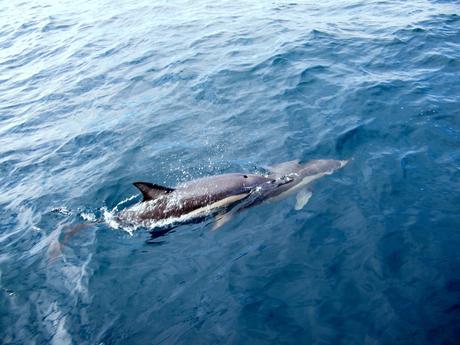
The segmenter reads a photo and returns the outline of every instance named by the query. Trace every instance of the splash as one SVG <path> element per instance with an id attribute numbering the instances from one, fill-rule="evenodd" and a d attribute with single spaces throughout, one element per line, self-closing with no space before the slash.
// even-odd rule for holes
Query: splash
<path id="1" fill-rule="evenodd" d="M 142 203 L 133 206 L 129 212 L 133 216 L 129 216 L 122 220 L 118 217 L 119 213 L 117 206 L 110 210 L 106 207 L 102 208 L 102 218 L 105 224 L 106 224 L 113 229 L 118 230 L 123 230 L 132 236 L 137 229 L 158 230 L 162 230 L 167 228 L 171 228 L 177 225 L 189 222 L 198 218 L 204 218 L 217 211 L 210 206 L 207 206 L 178 217 L 172 217 L 165 219 L 157 220 L 149 219 L 141 221 L 137 220 L 135 216 L 138 212 L 142 212 L 149 208 L 156 207 L 156 200 L 148 202 Z"/>

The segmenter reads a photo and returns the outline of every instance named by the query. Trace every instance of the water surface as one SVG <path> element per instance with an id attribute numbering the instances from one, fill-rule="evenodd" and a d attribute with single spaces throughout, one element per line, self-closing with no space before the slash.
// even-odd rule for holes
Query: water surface
<path id="1" fill-rule="evenodd" d="M 232 1 L 50 1 L 40 0 L 32 2 L 5 1 L 0 4 L 0 336 L 3 344 L 454 344 L 460 339 L 460 29 L 459 3 L 443 1 L 258 1 L 254 2 Z M 115 207 L 122 208 L 140 199 L 131 183 L 139 179 L 169 186 L 201 176 L 238 171 L 254 172 L 266 165 L 293 159 L 309 160 L 318 158 L 353 159 L 346 168 L 315 183 L 312 199 L 302 211 L 294 211 L 295 198 L 246 210 L 215 233 L 210 222 L 188 224 L 152 242 L 146 229 L 129 232 L 111 227 L 110 217 Z"/>

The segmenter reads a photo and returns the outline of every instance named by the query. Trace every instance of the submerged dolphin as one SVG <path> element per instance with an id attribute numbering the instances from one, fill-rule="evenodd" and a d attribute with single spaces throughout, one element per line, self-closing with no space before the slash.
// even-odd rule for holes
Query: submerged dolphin
<path id="1" fill-rule="evenodd" d="M 157 225 L 159 221 L 172 219 L 188 221 L 220 212 L 221 216 L 214 227 L 219 227 L 228 221 L 233 213 L 227 210 L 238 202 L 242 202 L 242 206 L 238 210 L 261 203 L 276 200 L 287 196 L 298 191 L 296 209 L 300 209 L 307 203 L 312 193 L 305 189 L 311 182 L 325 175 L 331 174 L 345 165 L 348 161 L 334 160 L 316 160 L 303 164 L 296 160 L 269 167 L 267 175 L 235 173 L 211 176 L 194 180 L 181 184 L 174 188 L 170 188 L 145 182 L 135 182 L 134 184 L 141 192 L 144 200 L 119 213 L 117 219 L 123 223 L 146 225 Z"/>
<path id="2" fill-rule="evenodd" d="M 326 175 L 330 175 L 347 164 L 349 160 L 313 160 L 301 165 L 299 160 L 288 161 L 268 168 L 270 172 L 268 175 L 269 178 L 287 181 L 283 184 L 280 184 L 275 187 L 267 185 L 262 187 L 261 195 L 256 202 L 262 202 L 279 200 L 292 194 L 298 191 L 295 209 L 299 210 L 307 203 L 312 194 L 307 188 L 310 183 Z"/>
<path id="3" fill-rule="evenodd" d="M 266 176 L 277 183 L 266 183 L 259 186 L 252 193 L 250 200 L 229 212 L 222 213 L 214 225 L 214 229 L 220 227 L 231 219 L 235 213 L 252 206 L 263 203 L 268 203 L 281 200 L 297 192 L 295 209 L 300 210 L 307 204 L 313 193 L 309 189 L 309 185 L 314 181 L 326 175 L 330 175 L 347 164 L 349 160 L 330 160 L 322 159 L 320 160 L 312 160 L 302 165 L 299 160 L 295 160 L 281 163 L 267 168 L 269 172 Z"/>

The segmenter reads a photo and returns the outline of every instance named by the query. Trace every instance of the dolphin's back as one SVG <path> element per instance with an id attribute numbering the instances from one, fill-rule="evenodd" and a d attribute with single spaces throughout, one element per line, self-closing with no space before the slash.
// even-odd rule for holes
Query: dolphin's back
<path id="1" fill-rule="evenodd" d="M 204 195 L 208 196 L 212 200 L 218 199 L 230 195 L 247 192 L 256 185 L 253 183 L 244 183 L 249 179 L 255 179 L 259 182 L 262 183 L 269 179 L 262 176 L 256 175 L 236 174 L 226 174 L 213 176 L 209 176 L 186 182 L 177 186 L 175 191 L 186 197 L 194 197 Z"/>
<path id="2" fill-rule="evenodd" d="M 348 161 L 334 160 L 321 159 L 319 160 L 312 160 L 308 162 L 299 169 L 298 173 L 302 175 L 303 177 L 307 176 L 311 176 L 319 174 L 330 174 L 344 166 Z"/>

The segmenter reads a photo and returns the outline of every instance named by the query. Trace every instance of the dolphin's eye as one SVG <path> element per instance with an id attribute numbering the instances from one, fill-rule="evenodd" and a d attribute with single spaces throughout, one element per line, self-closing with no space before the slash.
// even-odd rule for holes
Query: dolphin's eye
<path id="1" fill-rule="evenodd" d="M 248 178 L 248 176 L 247 175 L 243 175 L 244 178 Z"/>

